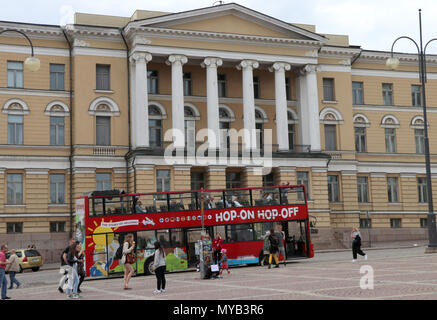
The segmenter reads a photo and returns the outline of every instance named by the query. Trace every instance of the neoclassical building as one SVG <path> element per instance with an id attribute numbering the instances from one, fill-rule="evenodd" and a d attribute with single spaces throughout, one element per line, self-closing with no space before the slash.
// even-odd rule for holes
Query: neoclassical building
<path id="1" fill-rule="evenodd" d="M 279 185 L 286 183 L 307 185 L 311 219 L 319 232 L 311 235 L 316 249 L 347 246 L 351 226 L 362 226 L 364 241 L 427 239 L 426 223 L 427 203 L 424 157 L 424 134 L 417 55 L 397 54 L 401 62 L 397 71 L 389 70 L 384 63 L 391 53 L 365 49 L 349 43 L 348 36 L 317 33 L 314 25 L 303 25 L 286 22 L 234 3 L 173 13 L 137 10 L 130 18 L 76 13 L 74 25 L 61 26 L 8 22 L 0 22 L 0 31 L 8 29 L 18 30 L 28 35 L 41 62 L 40 70 L 33 72 L 27 71 L 22 64 L 31 51 L 25 38 L 15 33 L 0 34 L 0 235 L 0 241 L 17 248 L 35 244 L 49 261 L 58 261 L 58 249 L 63 248 L 72 227 L 71 218 L 74 213 L 74 198 L 95 189 L 123 189 L 130 193 Z M 259 151 L 258 159 L 269 158 L 272 170 L 267 174 L 259 175 L 260 164 L 201 163 L 192 159 L 170 164 L 164 153 L 170 144 L 183 154 L 194 154 L 207 138 L 212 153 L 230 149 L 228 134 L 234 129 L 243 133 L 237 147 Z M 432 56 L 428 58 L 428 123 L 432 165 L 436 163 L 437 147 L 434 138 L 437 115 L 437 58 Z"/>

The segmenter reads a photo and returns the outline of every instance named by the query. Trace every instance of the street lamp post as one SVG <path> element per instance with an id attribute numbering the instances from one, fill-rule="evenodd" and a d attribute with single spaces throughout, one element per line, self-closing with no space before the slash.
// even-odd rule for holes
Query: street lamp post
<path id="1" fill-rule="evenodd" d="M 20 34 L 24 36 L 28 41 L 30 45 L 31 49 L 31 56 L 27 58 L 24 62 L 24 67 L 25 65 L 26 69 L 33 72 L 39 70 L 40 66 L 40 60 L 34 56 L 34 48 L 32 43 L 29 37 L 23 32 L 18 30 L 12 29 L 8 29 L 0 31 L 0 35 L 1 34 L 8 32 L 15 32 Z"/>
<path id="2" fill-rule="evenodd" d="M 428 133 L 427 124 L 428 126 L 426 107 L 426 96 L 425 92 L 426 76 L 426 48 L 432 41 L 437 40 L 437 38 L 429 40 L 423 49 L 422 32 L 421 9 L 419 9 L 420 44 L 419 46 L 412 38 L 406 36 L 402 36 L 398 38 L 393 42 L 391 50 L 391 58 L 387 59 L 386 64 L 389 68 L 396 69 L 399 64 L 399 59 L 393 57 L 393 48 L 396 42 L 401 39 L 409 39 L 415 44 L 418 51 L 419 63 L 419 73 L 420 77 L 422 98 L 421 100 L 423 109 L 424 127 L 425 160 L 427 181 L 428 211 L 427 220 L 429 240 L 429 244 L 425 251 L 427 253 L 437 253 L 437 238 L 436 221 L 433 206 L 431 171 L 430 157 Z"/>

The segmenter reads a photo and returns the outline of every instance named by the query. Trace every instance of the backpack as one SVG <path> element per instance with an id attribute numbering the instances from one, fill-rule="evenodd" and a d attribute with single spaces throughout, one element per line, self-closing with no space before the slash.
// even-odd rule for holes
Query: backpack
<path id="1" fill-rule="evenodd" d="M 279 245 L 279 241 L 277 237 L 273 235 L 272 234 L 271 241 L 271 245 L 274 247 L 278 247 Z"/>
<path id="2" fill-rule="evenodd" d="M 122 258 L 123 254 L 123 246 L 120 245 L 116 251 L 114 258 L 114 260 L 120 260 Z"/>

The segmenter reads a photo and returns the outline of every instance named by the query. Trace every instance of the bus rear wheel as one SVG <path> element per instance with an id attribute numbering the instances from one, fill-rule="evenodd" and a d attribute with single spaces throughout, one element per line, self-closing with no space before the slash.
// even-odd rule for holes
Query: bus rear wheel
<path id="1" fill-rule="evenodd" d="M 147 259 L 144 264 L 144 272 L 146 275 L 150 275 L 154 274 L 153 265 L 154 261 L 153 257 L 148 259 Z"/>

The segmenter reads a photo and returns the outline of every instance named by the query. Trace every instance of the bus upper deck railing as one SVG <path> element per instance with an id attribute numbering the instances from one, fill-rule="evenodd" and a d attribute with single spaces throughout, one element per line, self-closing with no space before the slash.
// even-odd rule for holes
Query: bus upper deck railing
<path id="1" fill-rule="evenodd" d="M 176 192 L 150 193 L 138 194 L 121 194 L 113 190 L 112 194 L 93 196 L 89 196 L 89 216 L 99 216 L 129 214 L 146 213 L 156 213 L 180 211 L 196 211 L 202 209 L 202 201 L 204 210 L 243 207 L 272 206 L 279 205 L 306 204 L 305 186 L 301 185 L 295 186 L 264 187 L 212 190 L 203 190 Z"/>

